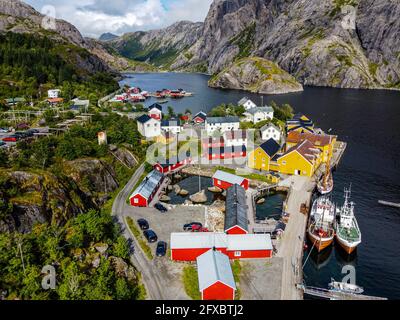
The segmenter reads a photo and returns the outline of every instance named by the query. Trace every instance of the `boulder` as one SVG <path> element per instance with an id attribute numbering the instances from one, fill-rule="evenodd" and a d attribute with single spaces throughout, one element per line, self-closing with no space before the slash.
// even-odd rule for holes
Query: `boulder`
<path id="1" fill-rule="evenodd" d="M 203 203 L 207 202 L 207 197 L 205 191 L 206 190 L 203 190 L 195 194 L 190 196 L 190 200 L 194 203 Z"/>
<path id="2" fill-rule="evenodd" d="M 209 187 L 208 190 L 213 193 L 222 193 L 223 191 L 222 189 L 216 186 L 212 186 L 214 187 Z"/>

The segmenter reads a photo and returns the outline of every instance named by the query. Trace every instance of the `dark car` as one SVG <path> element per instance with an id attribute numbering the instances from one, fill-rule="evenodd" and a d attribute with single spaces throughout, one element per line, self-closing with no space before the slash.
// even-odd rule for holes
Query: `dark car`
<path id="1" fill-rule="evenodd" d="M 195 226 L 201 228 L 202 228 L 203 225 L 201 223 L 197 222 L 191 222 L 193 223 L 186 224 L 184 225 L 183 230 L 186 231 L 192 231 L 193 227 Z"/>
<path id="2" fill-rule="evenodd" d="M 141 229 L 142 230 L 148 230 L 149 228 L 149 224 L 147 220 L 143 219 L 139 219 L 138 221 L 137 219 L 137 222 L 139 226 Z"/>
<path id="3" fill-rule="evenodd" d="M 5 142 L 1 141 L 0 142 L 0 147 L 7 145 L 6 144 Z"/>
<path id="4" fill-rule="evenodd" d="M 144 230 L 144 235 L 147 240 L 149 243 L 153 243 L 157 241 L 158 239 L 157 235 L 156 234 L 153 230 L 146 230 L 145 232 Z"/>
<path id="5" fill-rule="evenodd" d="M 165 256 L 166 255 L 167 247 L 167 243 L 163 241 L 159 241 L 157 245 L 156 252 L 156 256 L 161 257 Z"/>
<path id="6" fill-rule="evenodd" d="M 161 212 L 164 213 L 168 211 L 167 208 L 166 208 L 160 203 L 156 203 L 154 207 Z"/>

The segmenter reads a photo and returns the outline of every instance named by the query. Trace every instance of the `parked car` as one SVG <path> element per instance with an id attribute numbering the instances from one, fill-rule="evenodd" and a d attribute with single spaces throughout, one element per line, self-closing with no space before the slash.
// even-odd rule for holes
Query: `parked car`
<path id="1" fill-rule="evenodd" d="M 0 128 L 0 133 L 7 133 L 10 131 L 8 129 L 4 128 Z"/>
<path id="2" fill-rule="evenodd" d="M 167 243 L 163 241 L 159 241 L 157 245 L 156 252 L 156 256 L 161 257 L 165 256 L 167 251 Z"/>
<path id="3" fill-rule="evenodd" d="M 190 231 L 195 232 L 209 232 L 209 230 L 208 229 L 198 225 L 193 225 L 192 228 L 192 230 Z"/>
<path id="4" fill-rule="evenodd" d="M 157 241 L 158 239 L 157 235 L 156 234 L 153 230 L 145 230 L 144 233 L 145 238 L 146 238 L 149 243 L 153 243 Z"/>
<path id="5" fill-rule="evenodd" d="M 156 203 L 154 207 L 161 212 L 164 213 L 168 211 L 168 209 L 160 203 Z"/>
<path id="6" fill-rule="evenodd" d="M 16 142 L 20 139 L 19 137 L 15 135 L 11 135 L 11 136 L 6 137 L 2 139 L 2 141 L 7 142 Z"/>
<path id="7" fill-rule="evenodd" d="M 201 228 L 203 225 L 201 223 L 197 222 L 191 222 L 193 223 L 186 224 L 184 225 L 183 230 L 186 231 L 192 231 L 193 227 L 196 226 Z"/>
<path id="8" fill-rule="evenodd" d="M 139 226 L 141 229 L 142 230 L 148 230 L 149 228 L 149 224 L 147 220 L 143 219 L 139 219 L 138 221 L 137 219 L 137 222 Z"/>

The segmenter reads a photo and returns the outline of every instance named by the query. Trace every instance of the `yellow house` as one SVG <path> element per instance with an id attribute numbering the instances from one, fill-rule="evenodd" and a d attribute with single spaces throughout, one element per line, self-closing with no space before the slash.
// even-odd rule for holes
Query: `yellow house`
<path id="1" fill-rule="evenodd" d="M 270 171 L 270 164 L 275 155 L 277 154 L 281 147 L 274 139 L 270 139 L 249 153 L 248 158 L 248 166 L 253 169 L 265 171 Z"/>
<path id="2" fill-rule="evenodd" d="M 291 148 L 285 153 L 277 158 L 275 163 L 272 164 L 271 168 L 283 174 L 305 176 L 311 177 L 320 165 L 322 161 L 322 154 L 320 150 L 316 149 L 310 141 L 306 140 L 297 145 Z"/>
<path id="3" fill-rule="evenodd" d="M 314 147 L 320 150 L 322 154 L 322 162 L 326 162 L 332 157 L 334 146 L 337 140 L 337 136 L 323 134 L 323 135 L 313 133 L 293 131 L 288 134 L 286 142 L 287 150 L 293 147 L 306 140 L 310 141 Z"/>

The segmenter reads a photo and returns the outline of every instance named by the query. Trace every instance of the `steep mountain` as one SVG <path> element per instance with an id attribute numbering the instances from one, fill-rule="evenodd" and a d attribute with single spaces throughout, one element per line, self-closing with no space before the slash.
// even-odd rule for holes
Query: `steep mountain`
<path id="1" fill-rule="evenodd" d="M 102 34 L 99 38 L 100 41 L 108 41 L 113 40 L 117 38 L 118 38 L 118 36 L 111 33 L 106 33 Z"/>
<path id="2" fill-rule="evenodd" d="M 186 21 L 182 21 L 174 24 L 167 28 L 158 30 L 154 30 L 146 32 L 138 31 L 140 32 L 128 33 L 107 43 L 116 50 L 124 57 L 139 61 L 147 61 L 159 66 L 169 67 L 173 61 L 177 58 L 179 54 L 185 54 L 185 51 L 193 45 L 202 34 L 203 23 L 194 23 Z"/>
<path id="3" fill-rule="evenodd" d="M 164 30 L 136 33 L 125 37 L 130 40 L 129 45 L 115 47 L 123 55 L 152 61 L 163 60 L 167 52 L 169 68 L 173 70 L 198 71 L 217 74 L 233 63 L 245 57 L 261 57 L 276 63 L 283 69 L 305 85 L 325 86 L 347 88 L 400 88 L 400 2 L 391 0 L 214 0 L 203 25 L 199 24 L 196 28 L 185 27 L 174 42 L 173 50 L 169 51 L 170 46 L 160 43 L 166 33 L 171 32 L 171 27 Z M 191 39 L 183 43 L 181 39 Z M 114 40 L 117 44 L 122 38 Z M 153 42 L 149 39 L 160 39 Z"/>
<path id="4" fill-rule="evenodd" d="M 125 58 L 112 56 L 104 47 L 93 40 L 84 38 L 76 27 L 66 21 L 58 19 L 52 20 L 36 11 L 35 9 L 23 2 L 18 0 L 0 0 L 0 33 L 6 33 L 8 32 L 20 34 L 29 34 L 48 38 L 58 44 L 65 45 L 71 45 L 71 51 L 80 51 L 79 56 L 75 55 L 74 61 L 79 61 L 79 67 L 88 73 L 93 74 L 97 72 L 114 72 L 119 65 L 128 64 Z M 85 50 L 84 51 L 76 50 L 76 48 Z"/>

